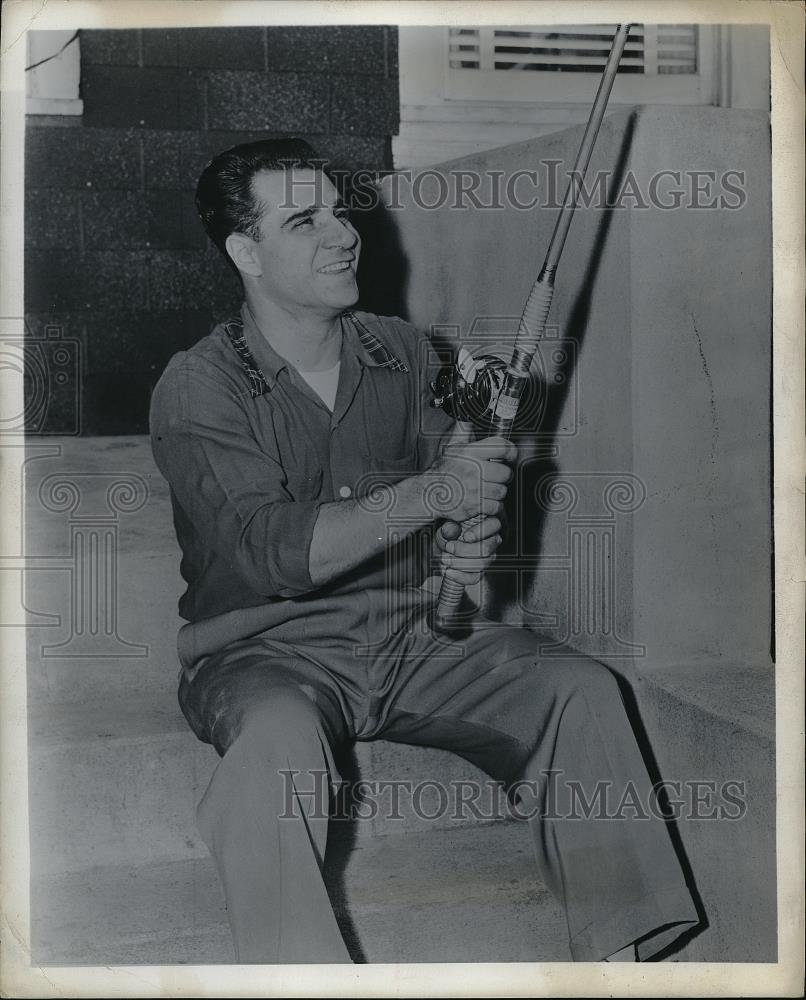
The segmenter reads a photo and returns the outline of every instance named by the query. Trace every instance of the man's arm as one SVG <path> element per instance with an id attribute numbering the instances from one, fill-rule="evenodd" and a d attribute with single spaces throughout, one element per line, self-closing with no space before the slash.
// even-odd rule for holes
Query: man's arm
<path id="1" fill-rule="evenodd" d="M 393 510 L 396 540 L 409 535 L 437 520 L 461 521 L 481 512 L 489 516 L 485 525 L 476 532 L 483 544 L 472 547 L 472 536 L 452 556 L 458 560 L 487 558 L 501 540 L 494 542 L 500 523 L 495 517 L 500 511 L 512 473 L 510 467 L 517 453 L 514 444 L 501 438 L 490 438 L 469 444 L 458 431 L 443 454 L 425 475 L 414 476 L 395 485 L 380 488 L 394 490 Z M 376 505 L 360 499 L 326 504 L 320 508 L 314 528 L 309 555 L 309 566 L 312 583 L 319 587 L 382 551 L 388 546 L 388 514 L 371 509 Z M 474 569 L 469 563 L 461 568 Z"/>
<path id="2" fill-rule="evenodd" d="M 151 443 L 156 463 L 169 485 L 182 517 L 205 548 L 217 553 L 254 593 L 268 597 L 293 597 L 313 590 L 308 564 L 308 549 L 321 502 L 316 500 L 295 501 L 279 454 L 271 451 L 272 442 L 257 443 L 249 416 L 250 401 L 240 386 L 228 384 L 226 376 L 202 360 L 187 357 L 171 363 L 153 393 L 150 416 Z"/>
<path id="3" fill-rule="evenodd" d="M 223 557 L 254 592 L 267 596 L 293 597 L 309 593 L 387 548 L 386 516 L 359 499 L 334 502 L 298 501 L 287 491 L 285 472 L 278 457 L 267 453 L 254 438 L 239 393 L 226 391 L 215 375 L 187 361 L 166 372 L 153 395 L 151 415 L 152 444 L 156 461 L 195 532 Z M 405 529 L 409 534 L 441 518 L 460 520 L 480 511 L 497 514 L 511 474 L 506 464 L 514 455 L 514 446 L 500 438 L 473 444 L 452 443 L 425 474 L 414 476 L 388 488 L 395 490 L 395 530 L 399 539 L 403 530 L 399 522 L 409 519 Z M 436 506 L 433 487 L 435 481 L 454 485 L 450 501 Z"/>

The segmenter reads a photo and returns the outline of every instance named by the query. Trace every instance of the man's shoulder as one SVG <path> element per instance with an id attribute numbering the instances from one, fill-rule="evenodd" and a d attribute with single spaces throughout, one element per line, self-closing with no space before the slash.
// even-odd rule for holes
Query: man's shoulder
<path id="1" fill-rule="evenodd" d="M 209 408 L 218 397 L 222 400 L 239 400 L 249 391 L 244 381 L 240 360 L 230 341 L 226 329 L 228 322 L 240 322 L 236 319 L 220 323 L 209 333 L 187 349 L 173 354 L 151 394 L 150 419 L 152 423 L 158 419 L 172 419 L 200 406 Z"/>
<path id="2" fill-rule="evenodd" d="M 206 375 L 217 380 L 222 379 L 228 383 L 240 373 L 240 361 L 232 346 L 226 329 L 229 323 L 241 322 L 236 318 L 218 323 L 210 333 L 203 337 L 190 347 L 173 355 L 169 361 L 159 381 L 160 383 L 173 380 L 184 373 L 191 373 L 202 376 Z"/>

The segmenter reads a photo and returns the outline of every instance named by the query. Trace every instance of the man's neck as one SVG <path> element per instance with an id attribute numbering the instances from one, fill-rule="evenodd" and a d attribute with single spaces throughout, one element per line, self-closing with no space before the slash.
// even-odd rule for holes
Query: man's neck
<path id="1" fill-rule="evenodd" d="M 270 301 L 246 294 L 247 305 L 260 332 L 274 351 L 301 371 L 325 371 L 335 366 L 339 360 L 341 349 L 341 334 L 340 313 L 322 314 L 307 312 L 296 314 Z"/>

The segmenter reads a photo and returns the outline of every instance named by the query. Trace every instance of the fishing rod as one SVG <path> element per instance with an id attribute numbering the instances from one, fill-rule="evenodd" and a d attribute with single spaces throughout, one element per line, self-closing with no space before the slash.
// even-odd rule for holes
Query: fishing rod
<path id="1" fill-rule="evenodd" d="M 506 368 L 498 359 L 487 357 L 469 363 L 467 352 L 460 353 L 458 369 L 440 375 L 432 387 L 437 396 L 430 405 L 443 408 L 458 420 L 478 421 L 480 412 L 484 414 L 490 435 L 510 438 L 521 399 L 528 383 L 531 364 L 539 343 L 543 337 L 554 291 L 554 281 L 580 191 L 632 24 L 618 26 L 597 91 L 542 267 L 527 299 L 519 324 L 511 360 Z M 455 627 L 457 613 L 465 589 L 448 568 L 444 573 L 433 621 L 436 631 L 449 632 Z M 483 519 L 485 515 L 477 515 L 463 522 L 463 532 Z"/>

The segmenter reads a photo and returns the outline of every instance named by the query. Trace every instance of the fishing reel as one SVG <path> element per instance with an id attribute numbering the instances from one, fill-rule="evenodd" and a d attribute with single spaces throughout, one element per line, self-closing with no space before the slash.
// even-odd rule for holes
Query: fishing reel
<path id="1" fill-rule="evenodd" d="M 499 351 L 496 346 L 481 345 L 473 350 L 462 347 L 455 363 L 443 366 L 430 384 L 434 397 L 430 405 L 434 408 L 442 408 L 456 420 L 469 422 L 479 430 L 488 430 L 505 377 L 512 351 L 502 346 Z"/>

